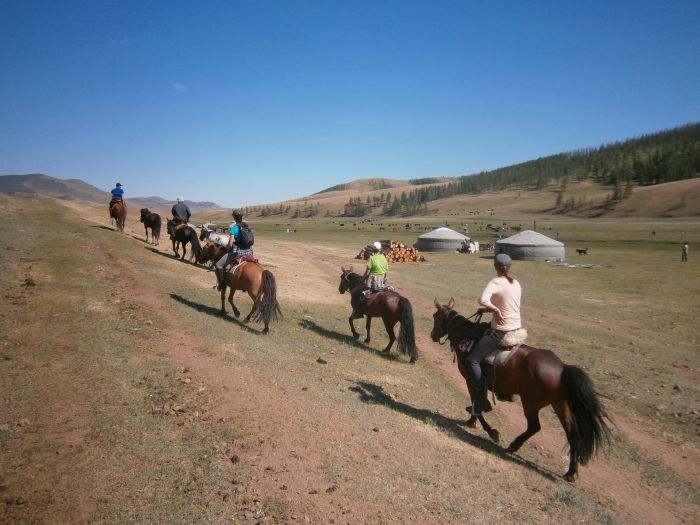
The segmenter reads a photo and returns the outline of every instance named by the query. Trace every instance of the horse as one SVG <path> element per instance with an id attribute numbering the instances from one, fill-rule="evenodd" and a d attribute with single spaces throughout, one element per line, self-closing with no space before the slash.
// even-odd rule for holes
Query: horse
<path id="1" fill-rule="evenodd" d="M 588 248 L 582 249 L 578 249 L 577 247 L 576 251 L 578 255 L 587 255 L 588 251 Z"/>
<path id="2" fill-rule="evenodd" d="M 186 246 L 188 242 L 191 243 L 195 257 L 199 257 L 201 253 L 201 246 L 199 242 L 196 230 L 192 227 L 186 224 L 175 226 L 172 220 L 168 222 L 168 229 L 173 246 L 173 250 L 176 258 L 179 257 L 179 252 L 178 247 L 182 244 L 183 253 L 180 259 L 184 260 L 186 253 Z M 170 228 L 174 225 L 174 229 Z"/>
<path id="3" fill-rule="evenodd" d="M 213 264 L 226 254 L 225 249 L 215 243 L 206 240 L 202 248 L 200 254 L 197 259 L 197 263 L 204 264 L 210 261 L 210 266 L 213 266 Z"/>
<path id="4" fill-rule="evenodd" d="M 161 217 L 159 214 L 152 212 L 147 208 L 140 209 L 141 216 L 140 220 L 144 225 L 146 236 L 146 241 L 148 244 L 148 229 L 151 228 L 151 238 L 152 244 L 157 245 L 159 244 L 159 239 L 161 228 Z"/>
<path id="5" fill-rule="evenodd" d="M 110 215 L 111 219 L 115 220 L 118 230 L 123 233 L 125 225 L 127 214 L 127 209 L 126 204 L 121 201 L 116 201 L 110 208 Z"/>
<path id="6" fill-rule="evenodd" d="M 227 272 L 225 282 L 230 291 L 228 301 L 231 305 L 236 318 L 240 317 L 240 312 L 232 300 L 237 289 L 248 294 L 253 301 L 252 309 L 242 322 L 248 323 L 251 319 L 255 322 L 260 321 L 264 323 L 263 333 L 269 333 L 269 323 L 277 319 L 278 313 L 281 317 L 281 312 L 276 295 L 276 281 L 272 272 L 266 269 L 256 261 L 243 261 L 231 271 Z M 225 304 L 226 300 L 226 286 L 221 291 L 221 315 L 226 316 Z"/>
<path id="7" fill-rule="evenodd" d="M 597 397 L 591 380 L 587 374 L 578 367 L 565 364 L 551 351 L 522 344 L 515 349 L 506 362 L 495 367 L 486 363 L 481 364 L 487 373 L 489 389 L 500 395 L 519 394 L 528 428 L 513 440 L 507 449 L 507 453 L 515 453 L 529 438 L 540 430 L 539 411 L 548 405 L 552 406 L 566 434 L 569 447 L 569 467 L 563 478 L 572 483 L 578 476 L 578 464 L 585 465 L 604 441 L 609 442 L 610 431 L 605 421 L 609 416 Z M 466 381 L 471 396 L 473 391 L 465 353 L 460 348 L 460 343 L 464 341 L 475 324 L 454 310 L 454 299 L 450 298 L 448 305 L 442 305 L 435 298 L 434 303 L 437 310 L 433 316 L 434 324 L 430 338 L 437 343 L 443 336 L 448 339 L 457 357 L 459 371 Z M 494 441 L 499 442 L 499 432 L 490 428 L 482 415 L 476 416 L 472 415 L 466 424 L 473 428 L 478 420 Z"/>
<path id="8" fill-rule="evenodd" d="M 354 310 L 361 309 L 366 317 L 366 335 L 365 344 L 370 343 L 370 330 L 372 317 L 381 317 L 389 338 L 389 342 L 382 352 L 388 353 L 397 339 L 394 333 L 394 328 L 397 322 L 401 323 L 398 339 L 398 347 L 400 352 L 410 357 L 410 363 L 415 363 L 417 356 L 417 349 L 415 339 L 415 332 L 411 302 L 394 291 L 380 291 L 370 294 L 366 299 L 366 304 L 363 305 L 361 294 L 369 288 L 360 275 L 352 272 L 352 268 L 347 270 L 341 267 L 342 272 L 340 278 L 339 293 L 343 294 L 349 290 L 351 297 L 351 304 Z M 361 335 L 355 330 L 353 314 L 350 315 L 349 322 L 354 339 L 358 339 Z"/>

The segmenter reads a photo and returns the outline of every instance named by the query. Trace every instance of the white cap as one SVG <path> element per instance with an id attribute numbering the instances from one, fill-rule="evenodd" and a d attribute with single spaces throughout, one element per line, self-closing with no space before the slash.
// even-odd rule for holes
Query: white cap
<path id="1" fill-rule="evenodd" d="M 179 196 L 178 196 L 176 200 L 178 201 L 176 202 L 184 202 L 184 201 L 183 197 Z"/>
<path id="2" fill-rule="evenodd" d="M 375 241 L 373 244 L 374 248 L 380 251 L 382 250 L 382 246 L 380 242 L 379 241 Z"/>

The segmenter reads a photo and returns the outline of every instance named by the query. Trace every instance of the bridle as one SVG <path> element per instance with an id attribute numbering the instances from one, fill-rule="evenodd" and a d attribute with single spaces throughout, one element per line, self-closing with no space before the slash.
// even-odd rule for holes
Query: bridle
<path id="1" fill-rule="evenodd" d="M 478 311 L 469 317 L 465 317 L 449 307 L 444 307 L 447 312 L 445 319 L 443 330 L 445 338 L 442 342 L 439 336 L 437 341 L 440 345 L 444 345 L 449 338 L 449 333 L 452 329 L 467 323 L 473 318 L 475 318 L 475 324 L 481 321 L 482 313 Z"/>

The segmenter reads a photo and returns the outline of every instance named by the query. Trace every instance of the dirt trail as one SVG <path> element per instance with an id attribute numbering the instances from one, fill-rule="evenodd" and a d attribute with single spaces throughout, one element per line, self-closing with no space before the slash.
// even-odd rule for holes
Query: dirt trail
<path id="1" fill-rule="evenodd" d="M 271 336 L 261 336 L 234 321 L 222 321 L 214 316 L 218 306 L 211 273 L 171 258 L 166 234 L 158 250 L 143 246 L 141 226 L 132 218 L 127 224 L 127 236 L 118 239 L 129 258 L 113 247 L 115 231 L 97 235 L 84 254 L 89 264 L 77 268 L 93 286 L 119 283 L 104 297 L 83 291 L 85 311 L 110 321 L 117 313 L 133 324 L 121 324 L 118 338 L 127 344 L 123 354 L 114 353 L 121 366 L 144 370 L 142 378 L 119 378 L 137 398 L 122 402 L 109 399 L 107 411 L 120 412 L 123 406 L 139 406 L 138 396 L 144 396 L 151 412 L 132 422 L 138 432 L 124 437 L 136 441 L 149 434 L 157 435 L 167 451 L 181 441 L 189 458 L 169 456 L 153 447 L 150 457 L 128 459 L 133 472 L 158 462 L 184 472 L 184 481 L 163 474 L 162 491 L 173 485 L 173 498 L 201 510 L 198 520 L 220 523 L 446 523 L 562 522 L 581 512 L 581 522 L 596 522 L 597 511 L 577 502 L 578 491 L 623 523 L 693 523 L 697 505 L 649 484 L 631 463 L 599 457 L 581 471 L 581 478 L 572 488 L 548 474 L 563 472 L 566 462 L 564 435 L 552 417 L 543 420 L 543 429 L 514 461 L 501 456 L 478 429 L 466 433 L 449 413 L 464 414 L 461 406 L 446 412 L 410 398 L 423 379 L 420 367 L 427 363 L 464 393 L 464 383 L 447 352 L 418 331 L 421 364 L 414 367 L 386 360 L 376 371 L 355 347 L 341 357 L 361 372 L 348 367 L 336 373 L 320 364 L 308 365 L 273 354 L 280 337 L 292 338 L 299 329 L 291 318 L 273 327 Z M 35 470 L 35 460 L 53 455 L 47 444 L 58 440 L 82 463 L 106 453 L 95 439 L 95 401 L 77 387 L 65 406 L 50 397 L 69 393 L 70 365 L 57 363 L 57 369 L 32 368 L 38 391 L 42 380 L 53 376 L 52 392 L 44 392 L 47 412 L 38 415 L 43 433 L 35 434 L 36 442 L 22 444 L 20 431 L 0 435 L 4 447 L 39 446 L 40 451 L 24 450 L 24 462 L 6 463 L 12 478 L 0 477 L 0 495 L 4 495 L 7 521 L 50 521 L 44 511 L 73 522 L 93 521 L 108 500 L 106 478 L 130 497 L 126 514 L 98 515 L 103 522 L 144 521 L 137 508 L 143 496 L 133 488 L 128 471 L 80 479 L 67 470 L 58 489 L 55 474 L 37 478 L 37 486 L 23 496 L 18 492 L 24 469 Z M 323 245 L 259 241 L 259 252 L 279 280 L 281 306 L 307 304 L 327 310 L 349 302 L 336 291 L 340 267 L 353 261 L 340 250 Z M 680 458 L 678 449 L 649 435 L 622 407 L 610 404 L 622 435 L 639 447 L 640 454 L 657 458 L 698 490 L 699 456 L 694 447 L 685 447 Z M 519 403 L 499 403 L 493 414 L 505 439 L 519 434 L 525 423 Z M 86 223 L 85 231 L 103 231 L 102 209 L 63 203 Z M 417 316 L 432 311 L 432 298 L 417 297 L 399 288 L 412 302 Z M 18 300 L 10 314 L 17 316 L 42 296 Z M 491 492 L 505 487 L 510 497 L 496 501 Z M 251 304 L 246 296 L 236 299 L 244 316 Z M 21 332 L 15 322 L 8 356 Z M 383 336 L 381 327 L 374 326 L 374 347 Z M 316 349 L 312 340 L 308 356 L 335 350 Z M 47 342 L 38 333 L 30 341 L 34 346 Z M 174 517 L 165 513 L 154 521 L 169 522 Z M 197 441 L 206 441 L 208 448 L 195 451 Z M 46 269 L 43 278 L 61 280 Z M 193 326 L 194 315 L 207 324 Z M 471 494 L 471 507 L 464 504 L 465 494 Z M 66 324 L 65 340 L 74 326 Z M 64 508 L 77 501 L 77 511 Z M 476 483 L 485 490 L 471 493 Z M 207 333 L 211 326 L 223 335 Z M 83 496 L 73 495 L 76 485 Z M 113 337 L 105 331 L 100 340 Z"/>

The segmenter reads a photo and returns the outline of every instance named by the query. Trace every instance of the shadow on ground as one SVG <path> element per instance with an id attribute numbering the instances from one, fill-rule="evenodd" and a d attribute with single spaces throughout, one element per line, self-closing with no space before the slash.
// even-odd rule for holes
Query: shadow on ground
<path id="1" fill-rule="evenodd" d="M 236 324 L 250 333 L 264 335 L 261 330 L 257 330 L 242 322 L 236 318 L 229 315 L 222 316 L 220 308 L 218 308 L 192 301 L 191 300 L 174 293 L 169 293 L 170 297 L 178 302 L 196 310 L 199 312 Z"/>
<path id="2" fill-rule="evenodd" d="M 503 459 L 530 469 L 551 481 L 560 481 L 559 477 L 536 464 L 517 456 L 506 453 L 504 448 L 494 443 L 488 439 L 471 434 L 462 428 L 466 421 L 454 419 L 433 411 L 414 407 L 408 404 L 397 401 L 385 392 L 381 386 L 365 382 L 357 382 L 355 386 L 348 387 L 350 390 L 358 394 L 361 401 L 370 404 L 379 404 L 425 423 L 431 424 L 462 441 Z"/>
<path id="3" fill-rule="evenodd" d="M 354 347 L 373 354 L 384 359 L 392 361 L 402 361 L 401 356 L 395 353 L 386 353 L 381 350 L 374 349 L 368 346 L 359 340 L 354 339 L 352 335 L 344 334 L 328 329 L 308 319 L 303 319 L 298 322 L 301 327 L 312 331 L 323 337 Z"/>

